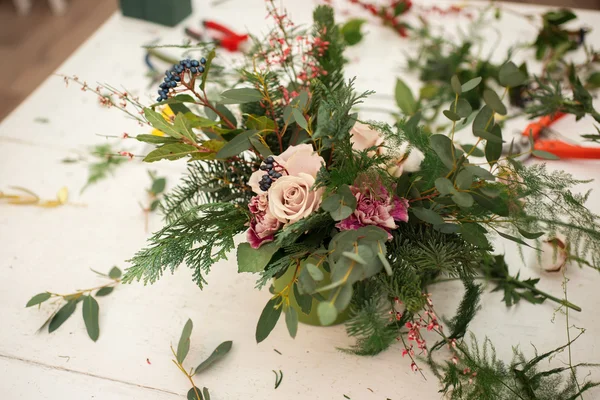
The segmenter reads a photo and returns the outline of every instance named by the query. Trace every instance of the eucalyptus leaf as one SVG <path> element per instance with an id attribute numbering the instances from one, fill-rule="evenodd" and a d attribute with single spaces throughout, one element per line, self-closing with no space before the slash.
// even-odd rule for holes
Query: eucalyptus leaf
<path id="1" fill-rule="evenodd" d="M 221 93 L 221 96 L 227 100 L 225 101 L 221 101 L 222 104 L 238 104 L 243 103 L 254 102 L 262 100 L 263 96 L 261 92 L 255 89 L 251 88 L 237 88 L 227 90 Z"/>
<path id="2" fill-rule="evenodd" d="M 502 155 L 501 128 L 496 124 L 492 129 L 491 133 L 495 136 L 501 140 L 499 141 L 487 141 L 485 147 L 485 156 L 488 163 L 492 166 L 499 160 Z"/>
<path id="3" fill-rule="evenodd" d="M 255 336 L 257 343 L 259 343 L 266 339 L 271 332 L 274 328 L 278 321 L 282 311 L 282 307 L 278 303 L 279 298 L 273 298 L 268 301 L 261 314 L 257 326 Z"/>
<path id="4" fill-rule="evenodd" d="M 205 400 L 200 389 L 196 387 L 192 387 L 188 392 L 186 396 L 187 398 L 187 400 Z"/>
<path id="5" fill-rule="evenodd" d="M 352 215 L 353 211 L 350 207 L 344 205 L 340 205 L 335 211 L 329 213 L 334 221 L 340 221 L 345 219 Z"/>
<path id="6" fill-rule="evenodd" d="M 328 302 L 320 302 L 317 309 L 318 316 L 321 324 L 325 326 L 333 324 L 337 318 L 338 314 L 336 307 L 332 303 Z"/>
<path id="7" fill-rule="evenodd" d="M 474 203 L 473 197 L 468 193 L 464 192 L 457 192 L 452 195 L 453 200 L 459 207 L 463 208 L 467 208 L 471 207 Z"/>
<path id="8" fill-rule="evenodd" d="M 531 246 L 521 239 L 505 233 L 498 231 L 496 231 L 500 236 L 506 239 L 510 240 L 519 244 L 524 245 L 531 248 L 535 248 Z"/>
<path id="9" fill-rule="evenodd" d="M 520 228 L 517 228 L 520 234 L 524 237 L 528 239 L 532 239 L 533 240 L 538 238 L 544 235 L 544 232 L 538 232 L 532 233 L 524 230 Z"/>
<path id="10" fill-rule="evenodd" d="M 454 112 L 449 110 L 443 110 L 443 114 L 450 120 L 453 121 L 459 121 L 461 118 L 461 116 Z"/>
<path id="11" fill-rule="evenodd" d="M 455 74 L 454 77 L 453 75 L 450 82 L 453 90 L 456 95 L 460 95 L 462 92 L 462 86 L 459 79 Z"/>
<path id="12" fill-rule="evenodd" d="M 204 387 L 203 388 L 202 392 L 203 398 L 202 400 L 211 400 L 210 394 L 208 388 Z"/>
<path id="13" fill-rule="evenodd" d="M 306 268 L 311 277 L 316 281 L 321 281 L 324 279 L 324 275 L 322 271 L 315 265 L 311 263 L 306 263 Z"/>
<path id="14" fill-rule="evenodd" d="M 293 285 L 294 296 L 303 314 L 309 315 L 312 309 L 312 296 L 308 294 L 301 294 L 298 287 L 298 283 Z"/>
<path id="15" fill-rule="evenodd" d="M 473 89 L 478 86 L 481 82 L 482 81 L 482 77 L 477 77 L 465 82 L 462 86 L 462 92 L 467 92 Z"/>
<path id="16" fill-rule="evenodd" d="M 53 332 L 57 329 L 72 315 L 75 310 L 78 301 L 75 299 L 73 300 L 69 300 L 65 305 L 60 308 L 52 318 L 49 323 L 48 327 L 49 333 Z"/>
<path id="17" fill-rule="evenodd" d="M 462 223 L 461 226 L 460 232 L 464 239 L 468 242 L 474 245 L 484 249 L 490 249 L 491 247 L 485 235 L 486 232 L 484 228 L 479 225 L 475 223 Z"/>
<path id="18" fill-rule="evenodd" d="M 435 225 L 439 225 L 444 223 L 443 218 L 436 212 L 430 209 L 423 208 L 417 207 L 411 207 L 410 210 L 416 217 L 425 222 Z"/>
<path id="19" fill-rule="evenodd" d="M 496 180 L 495 176 L 489 171 L 485 169 L 475 165 L 468 165 L 464 167 L 466 171 L 467 171 L 472 174 L 485 180 L 494 181 Z"/>
<path id="20" fill-rule="evenodd" d="M 454 168 L 454 161 L 452 155 L 452 153 L 454 146 L 451 140 L 446 135 L 435 134 L 430 137 L 430 144 L 432 148 L 446 167 L 450 168 Z"/>
<path id="21" fill-rule="evenodd" d="M 483 157 L 485 154 L 482 150 L 469 144 L 464 144 L 460 146 L 462 147 L 462 148 L 466 153 L 470 153 L 472 156 L 477 157 Z"/>
<path id="22" fill-rule="evenodd" d="M 345 251 L 346 252 L 342 252 L 342 255 L 347 258 L 357 263 L 362 265 L 366 265 L 367 263 L 359 254 L 351 252 Z"/>
<path id="23" fill-rule="evenodd" d="M 417 103 L 410 89 L 401 79 L 397 79 L 395 89 L 395 99 L 397 104 L 404 114 L 409 115 L 413 115 L 417 110 Z"/>
<path id="24" fill-rule="evenodd" d="M 109 286 L 100 289 L 96 292 L 96 296 L 99 297 L 106 296 L 113 292 L 114 288 Z"/>
<path id="25" fill-rule="evenodd" d="M 501 115 L 507 115 L 507 110 L 505 106 L 500 98 L 495 91 L 489 89 L 485 89 L 483 94 L 483 98 L 486 104 L 495 112 Z"/>
<path id="26" fill-rule="evenodd" d="M 508 87 L 514 87 L 522 85 L 527 81 L 527 75 L 517 67 L 514 63 L 510 61 L 503 65 L 502 65 L 499 71 L 499 82 L 501 86 Z"/>
<path id="27" fill-rule="evenodd" d="M 486 105 L 478 112 L 473 122 L 473 132 L 475 136 L 479 136 L 475 131 L 487 131 L 489 132 L 492 128 L 494 124 L 493 111 L 490 107 Z"/>
<path id="28" fill-rule="evenodd" d="M 211 354 L 208 358 L 198 365 L 194 371 L 195 375 L 202 372 L 208 368 L 217 361 L 221 359 L 231 350 L 233 342 L 231 341 L 225 341 L 220 344 L 217 347 Z"/>
<path id="29" fill-rule="evenodd" d="M 561 158 L 549 152 L 541 150 L 533 150 L 532 153 L 535 156 L 543 159 L 552 160 L 558 160 Z"/>
<path id="30" fill-rule="evenodd" d="M 27 302 L 26 307 L 29 307 L 40 304 L 46 301 L 51 298 L 51 294 L 47 292 L 43 292 L 38 294 L 34 296 Z"/>
<path id="31" fill-rule="evenodd" d="M 465 190 L 470 188 L 473 182 L 473 174 L 469 171 L 465 169 L 464 169 L 459 172 L 459 173 L 456 178 L 455 182 L 458 188 L 462 190 Z"/>
<path id="32" fill-rule="evenodd" d="M 465 118 L 469 116 L 472 112 L 472 108 L 469 102 L 463 98 L 459 98 L 457 102 L 453 101 L 450 106 L 450 110 L 454 112 L 459 116 L 463 118 Z"/>
<path id="33" fill-rule="evenodd" d="M 237 250 L 237 255 L 238 273 L 247 272 L 253 273 L 262 272 L 266 266 L 267 266 L 273 255 L 280 247 L 273 242 L 272 242 L 262 244 L 257 250 L 252 248 L 249 243 L 239 243 Z"/>
<path id="34" fill-rule="evenodd" d="M 451 194 L 456 192 L 456 191 L 452 182 L 448 179 L 444 177 L 440 177 L 435 180 L 435 185 L 436 189 L 441 193 L 439 194 L 446 195 Z"/>
<path id="35" fill-rule="evenodd" d="M 182 364 L 187 356 L 190 348 L 190 338 L 192 331 L 193 327 L 193 323 L 191 319 L 188 319 L 182 331 L 178 344 L 176 354 L 177 361 Z"/>
<path id="36" fill-rule="evenodd" d="M 296 310 L 292 307 L 288 307 L 285 314 L 285 319 L 287 328 L 289 333 L 292 338 L 295 338 L 297 333 L 298 325 L 298 315 Z"/>
<path id="37" fill-rule="evenodd" d="M 321 204 L 321 208 L 325 211 L 330 212 L 332 212 L 338 209 L 342 200 L 342 196 L 338 194 L 334 194 L 324 199 Z"/>
<path id="38" fill-rule="evenodd" d="M 488 131 L 480 130 L 474 130 L 473 132 L 475 136 L 485 140 L 497 143 L 502 143 L 502 140 L 492 133 Z"/>

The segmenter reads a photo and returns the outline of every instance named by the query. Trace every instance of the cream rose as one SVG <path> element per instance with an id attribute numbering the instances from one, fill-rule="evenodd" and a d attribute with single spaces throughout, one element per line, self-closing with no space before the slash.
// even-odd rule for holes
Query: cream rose
<path id="1" fill-rule="evenodd" d="M 353 149 L 357 151 L 363 151 L 376 146 L 380 147 L 375 151 L 372 150 L 367 153 L 371 156 L 377 154 L 381 154 L 383 141 L 381 134 L 367 125 L 359 122 L 356 122 L 350 131 L 351 137 L 350 139 Z"/>
<path id="2" fill-rule="evenodd" d="M 301 173 L 307 174 L 315 178 L 319 170 L 324 163 L 324 159 L 315 152 L 310 144 L 299 144 L 301 145 L 291 146 L 278 156 L 273 156 L 276 163 L 284 168 L 284 175 L 297 176 Z M 248 183 L 256 194 L 266 193 L 260 189 L 260 181 L 267 172 L 260 170 L 253 172 Z"/>
<path id="3" fill-rule="evenodd" d="M 315 178 L 307 173 L 300 172 L 297 176 L 284 176 L 278 179 L 274 182 L 269 190 L 269 211 L 277 220 L 285 224 L 296 222 L 303 218 L 308 216 L 320 206 L 323 189 L 312 191 L 311 188 L 315 182 Z"/>

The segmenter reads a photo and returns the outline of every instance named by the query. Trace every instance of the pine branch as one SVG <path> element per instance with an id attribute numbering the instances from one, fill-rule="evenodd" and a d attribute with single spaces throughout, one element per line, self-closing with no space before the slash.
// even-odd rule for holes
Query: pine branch
<path id="1" fill-rule="evenodd" d="M 194 207 L 184 213 L 178 218 L 153 235 L 149 240 L 149 246 L 137 252 L 130 261 L 132 265 L 125 273 L 123 281 L 127 283 L 136 280 L 143 280 L 145 284 L 156 282 L 168 268 L 173 273 L 178 266 L 185 262 L 187 266 L 194 271 L 193 278 L 201 289 L 206 282 L 202 274 L 208 273 L 212 265 L 222 259 L 226 259 L 228 252 L 234 249 L 234 236 L 244 231 L 249 219 L 247 213 L 238 205 L 227 203 L 214 203 Z"/>

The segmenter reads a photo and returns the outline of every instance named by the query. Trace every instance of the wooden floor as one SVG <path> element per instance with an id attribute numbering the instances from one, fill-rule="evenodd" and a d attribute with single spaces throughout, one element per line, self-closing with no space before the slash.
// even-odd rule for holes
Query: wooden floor
<path id="1" fill-rule="evenodd" d="M 69 0 L 69 8 L 65 16 L 55 16 L 51 14 L 46 0 L 35 0 L 32 12 L 26 16 L 17 16 L 11 0 L 0 0 L 0 121 L 14 109 L 107 19 L 117 8 L 117 0 Z"/>
<path id="2" fill-rule="evenodd" d="M 52 16 L 45 0 L 34 0 L 35 4 L 30 16 L 17 16 L 11 0 L 0 0 L 0 89 L 0 121 L 19 104 L 82 43 L 117 9 L 117 0 L 70 0 L 68 12 L 63 16 Z M 593 9 L 600 9 L 600 0 L 533 0 L 523 1 L 515 0 L 518 2 Z"/>

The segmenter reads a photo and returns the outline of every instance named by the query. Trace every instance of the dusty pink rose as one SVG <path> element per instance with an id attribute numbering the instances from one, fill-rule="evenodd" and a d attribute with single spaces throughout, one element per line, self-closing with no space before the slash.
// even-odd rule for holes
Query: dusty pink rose
<path id="1" fill-rule="evenodd" d="M 315 178 L 309 174 L 300 172 L 297 176 L 284 176 L 278 179 L 273 183 L 268 192 L 269 199 L 268 203 L 270 213 L 279 221 L 285 224 L 296 222 L 301 219 L 308 216 L 320 207 L 323 189 L 313 191 L 311 189 L 315 182 Z"/>
<path id="2" fill-rule="evenodd" d="M 352 144 L 352 148 L 357 151 L 363 151 L 376 146 L 381 146 L 383 143 L 383 138 L 379 132 L 371 128 L 367 125 L 359 122 L 356 122 L 350 131 L 351 136 L 350 140 Z M 382 147 L 378 147 L 376 151 L 371 150 L 367 153 L 371 156 L 377 154 L 381 154 Z"/>
<path id="3" fill-rule="evenodd" d="M 389 231 L 397 228 L 396 221 L 408 222 L 408 209 L 409 205 L 406 199 L 395 196 L 391 196 L 385 187 L 381 186 L 376 189 L 365 187 L 349 186 L 357 201 L 357 207 L 352 215 L 336 224 L 336 227 L 341 230 L 353 230 L 368 225 L 374 225 L 382 228 L 388 231 L 388 238 L 391 240 L 392 236 Z"/>
<path id="4" fill-rule="evenodd" d="M 264 243 L 269 242 L 274 240 L 274 234 L 280 229 L 281 224 L 271 213 L 268 208 L 267 197 L 266 195 L 259 195 L 252 198 L 249 204 L 249 209 L 252 214 L 249 230 L 247 232 L 247 239 L 252 248 L 259 248 Z"/>
<path id="5" fill-rule="evenodd" d="M 274 160 L 281 168 L 283 175 L 298 176 L 299 173 L 304 173 L 316 178 L 317 173 L 321 167 L 325 163 L 324 159 L 315 152 L 310 144 L 299 144 L 301 145 L 291 146 L 278 156 L 273 156 Z M 256 170 L 251 176 L 248 183 L 254 192 L 258 194 L 266 193 L 260 189 L 259 183 L 262 177 L 267 172 L 260 170 Z"/>

